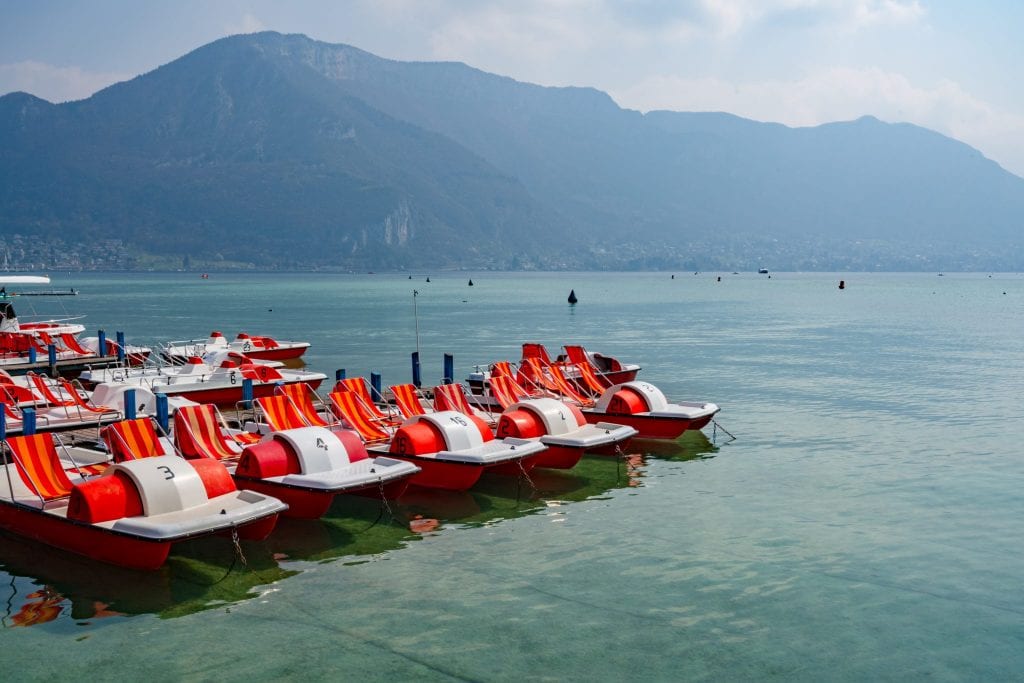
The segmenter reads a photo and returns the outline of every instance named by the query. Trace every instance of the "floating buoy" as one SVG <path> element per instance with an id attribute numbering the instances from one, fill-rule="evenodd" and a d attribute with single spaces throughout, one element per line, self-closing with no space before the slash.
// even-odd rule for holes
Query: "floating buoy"
<path id="1" fill-rule="evenodd" d="M 426 282 L 430 283 L 429 282 L 431 281 L 429 277 L 427 277 L 426 280 Z"/>
<path id="2" fill-rule="evenodd" d="M 574 305 L 578 302 L 578 298 L 575 294 L 574 289 L 572 289 L 568 297 L 568 303 L 572 305 Z"/>
<path id="3" fill-rule="evenodd" d="M 468 283 L 468 286 L 474 286 L 473 280 L 471 278 Z"/>
<path id="4" fill-rule="evenodd" d="M 674 275 L 675 274 L 671 275 L 671 279 L 674 279 Z"/>
<path id="5" fill-rule="evenodd" d="M 845 281 L 840 279 L 838 287 L 841 290 L 845 289 Z"/>
<path id="6" fill-rule="evenodd" d="M 721 282 L 721 276 L 718 276 L 717 278 L 717 282 Z"/>

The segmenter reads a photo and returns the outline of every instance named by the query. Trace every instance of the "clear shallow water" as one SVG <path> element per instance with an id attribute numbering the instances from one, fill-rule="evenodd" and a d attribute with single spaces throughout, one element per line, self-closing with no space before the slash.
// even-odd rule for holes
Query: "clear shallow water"
<path id="1" fill-rule="evenodd" d="M 551 679 L 997 679 L 1020 678 L 1024 668 L 1023 495 L 1024 279 L 1018 275 L 722 274 L 584 274 L 459 274 L 417 275 L 254 275 L 56 276 L 54 286 L 76 286 L 84 294 L 59 303 L 87 316 L 88 328 L 126 329 L 130 341 L 147 342 L 244 331 L 313 341 L 306 362 L 320 371 L 382 372 L 385 383 L 406 381 L 415 340 L 412 291 L 415 287 L 425 383 L 441 377 L 441 353 L 454 353 L 459 378 L 476 363 L 517 356 L 519 341 L 577 342 L 639 363 L 669 397 L 714 400 L 724 407 L 719 419 L 739 440 L 717 448 L 698 433 L 673 444 L 646 442 L 628 464 L 590 456 L 574 471 L 536 477 L 537 493 L 497 478 L 464 496 L 418 495 L 402 501 L 387 524 L 373 504 L 337 503 L 323 523 L 287 523 L 265 543 L 245 545 L 247 566 L 232 565 L 231 549 L 218 539 L 181 548 L 164 570 L 150 576 L 114 570 L 0 535 L 0 585 L 10 584 L 6 627 L 21 613 L 36 626 L 0 629 L 6 675 L 14 678 L 69 677 L 121 670 L 158 679 L 240 679 L 309 676 L 494 680 Z M 572 310 L 564 301 L 571 287 L 581 300 Z"/>

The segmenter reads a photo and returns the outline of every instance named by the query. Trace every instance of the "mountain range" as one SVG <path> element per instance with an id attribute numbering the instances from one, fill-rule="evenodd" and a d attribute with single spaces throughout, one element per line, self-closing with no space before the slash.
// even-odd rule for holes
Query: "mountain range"
<path id="1" fill-rule="evenodd" d="M 368 269 L 477 268 L 526 269 L 747 269 L 759 267 L 817 270 L 1024 269 L 1024 181 L 965 144 L 912 124 L 887 124 L 871 117 L 807 128 L 756 122 L 724 113 L 638 112 L 621 108 L 606 94 L 590 88 L 553 88 L 524 83 L 455 63 L 409 63 L 383 59 L 353 47 L 322 43 L 303 36 L 265 32 L 217 40 L 149 73 L 107 88 L 84 100 L 53 104 L 23 92 L 0 96 L 0 240 L 81 245 L 121 240 L 129 265 Z"/>

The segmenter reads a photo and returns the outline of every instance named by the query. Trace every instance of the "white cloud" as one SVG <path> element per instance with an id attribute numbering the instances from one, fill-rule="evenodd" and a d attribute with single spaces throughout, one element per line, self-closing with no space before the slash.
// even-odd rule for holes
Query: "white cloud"
<path id="1" fill-rule="evenodd" d="M 114 83 L 128 79 L 130 75 L 118 73 L 92 72 L 84 70 L 77 66 L 63 67 L 32 61 L 23 61 L 9 64 L 0 64 L 0 93 L 24 91 L 53 102 L 60 102 L 87 98 L 97 91 Z"/>
<path id="2" fill-rule="evenodd" d="M 239 22 L 226 25 L 225 30 L 228 35 L 255 33 L 263 31 L 267 29 L 263 22 L 250 13 L 245 13 L 241 18 Z"/>
<path id="3" fill-rule="evenodd" d="M 939 132 L 974 146 L 1012 172 L 1024 176 L 1024 117 L 998 108 L 975 97 L 954 81 L 944 80 L 931 87 L 914 85 L 904 76 L 874 68 L 860 69 L 835 67 L 817 70 L 798 80 L 737 83 L 715 78 L 684 79 L 672 76 L 655 76 L 611 94 L 621 105 L 642 110 L 665 109 L 684 111 L 725 111 L 757 120 L 778 122 L 793 126 L 811 126 L 838 120 L 852 120 L 867 113 L 890 122 L 910 122 Z"/>

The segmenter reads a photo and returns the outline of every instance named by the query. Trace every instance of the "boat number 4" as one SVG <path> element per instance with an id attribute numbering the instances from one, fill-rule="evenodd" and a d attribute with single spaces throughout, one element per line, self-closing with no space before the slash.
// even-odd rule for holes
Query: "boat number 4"
<path id="1" fill-rule="evenodd" d="M 327 444 L 323 439 L 318 437 L 315 442 L 315 446 L 319 449 L 321 449 L 325 451 L 329 451 Z"/>
<path id="2" fill-rule="evenodd" d="M 158 466 L 157 468 L 165 473 L 165 480 L 169 480 L 174 478 L 175 476 L 174 472 L 170 468 L 166 466 Z"/>

